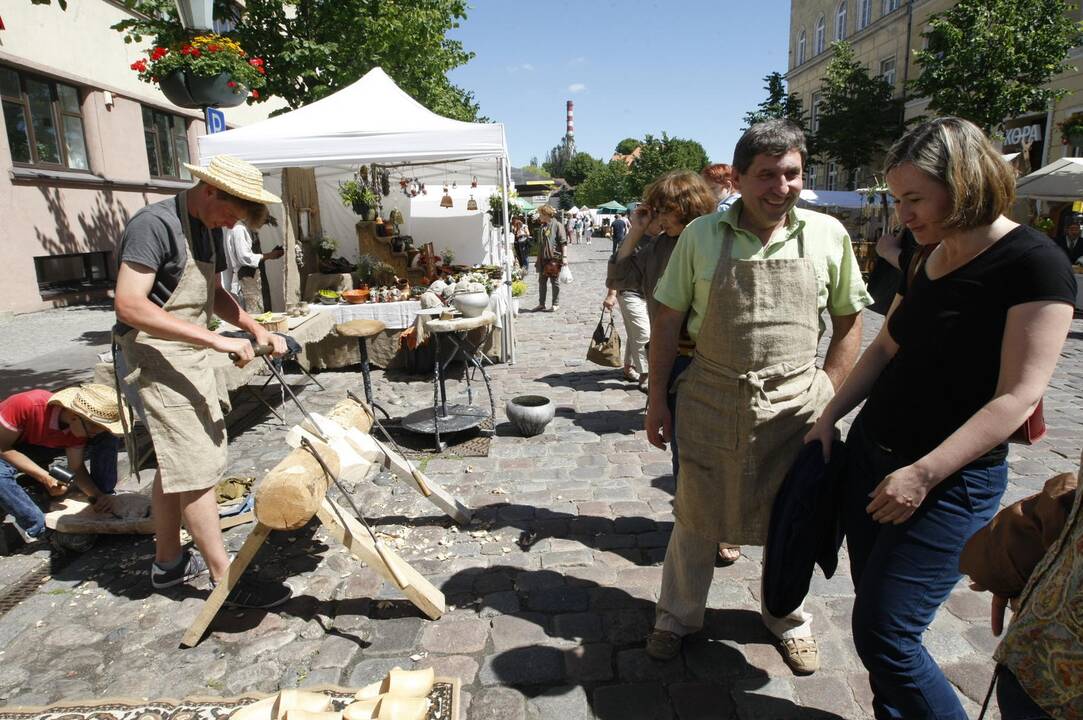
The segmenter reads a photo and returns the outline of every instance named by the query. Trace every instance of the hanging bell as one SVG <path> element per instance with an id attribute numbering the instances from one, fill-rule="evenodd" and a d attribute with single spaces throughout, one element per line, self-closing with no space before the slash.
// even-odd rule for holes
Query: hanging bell
<path id="1" fill-rule="evenodd" d="M 390 222 L 395 225 L 399 225 L 404 224 L 404 217 L 401 211 L 396 207 L 391 211 L 390 216 Z"/>
<path id="2" fill-rule="evenodd" d="M 447 186 L 444 186 L 444 194 L 440 202 L 441 207 L 448 208 L 453 207 L 453 200 L 449 193 Z"/>
<path id="3" fill-rule="evenodd" d="M 478 186 L 478 181 L 476 176 L 473 176 L 471 184 L 471 188 L 477 188 Z"/>
<path id="4" fill-rule="evenodd" d="M 474 211 L 478 209 L 477 203 L 472 194 L 466 206 L 468 211 Z"/>
<path id="5" fill-rule="evenodd" d="M 453 180 L 452 186 L 451 184 L 452 189 L 456 189 L 457 187 L 457 181 Z"/>

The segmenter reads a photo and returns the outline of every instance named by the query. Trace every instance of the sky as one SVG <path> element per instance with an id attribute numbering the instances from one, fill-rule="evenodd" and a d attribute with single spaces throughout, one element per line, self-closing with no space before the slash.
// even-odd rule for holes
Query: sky
<path id="1" fill-rule="evenodd" d="M 466 21 L 448 34 L 477 55 L 470 62 L 448 73 L 450 81 L 475 93 L 483 115 L 504 124 L 513 166 L 523 166 L 536 156 L 540 163 L 565 134 L 565 100 L 574 100 L 575 148 L 608 161 L 619 140 L 651 134 L 692 139 L 702 143 L 712 162 L 730 162 L 744 114 L 766 98 L 763 77 L 774 71 L 786 72 L 790 1 L 784 0 L 545 0 L 536 3 L 519 0 L 472 0 Z"/>

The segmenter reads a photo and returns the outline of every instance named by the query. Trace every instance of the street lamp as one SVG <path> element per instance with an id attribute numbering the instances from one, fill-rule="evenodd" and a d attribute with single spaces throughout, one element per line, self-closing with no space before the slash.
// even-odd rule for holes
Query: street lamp
<path id="1" fill-rule="evenodd" d="M 186 29 L 199 30 L 213 30 L 213 0 L 175 0 L 182 24 Z"/>

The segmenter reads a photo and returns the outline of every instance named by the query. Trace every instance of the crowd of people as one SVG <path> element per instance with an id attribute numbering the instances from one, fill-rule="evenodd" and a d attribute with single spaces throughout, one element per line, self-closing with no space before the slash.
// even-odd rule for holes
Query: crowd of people
<path id="1" fill-rule="evenodd" d="M 843 476 L 836 509 L 846 540 L 855 596 L 851 620 L 853 643 L 868 672 L 876 718 L 966 718 L 956 693 L 922 643 L 923 634 L 960 579 L 963 551 L 986 562 L 965 562 L 978 585 L 994 593 L 992 624 L 998 633 L 1009 601 L 1019 609 L 996 656 L 1002 718 L 1083 717 L 1078 669 L 1083 663 L 1083 624 L 1077 605 L 1083 573 L 1078 477 L 1046 488 L 1062 511 L 1038 539 L 1002 529 L 1034 508 L 1023 505 L 993 520 L 1008 480 L 1008 441 L 1032 420 L 1054 371 L 1073 316 L 1077 284 L 1070 264 L 1083 256 L 1077 219 L 1059 243 L 1007 217 L 1015 198 L 1015 174 L 980 130 L 965 120 L 946 116 L 915 127 L 889 149 L 884 170 L 903 232 L 879 247 L 903 276 L 881 330 L 862 353 L 862 311 L 872 303 L 845 228 L 832 216 L 796 207 L 808 157 L 803 131 L 785 119 L 758 123 L 741 135 L 731 164 L 667 173 L 649 185 L 631 215 L 614 219 L 603 309 L 620 309 L 628 336 L 622 374 L 647 394 L 645 429 L 649 443 L 670 453 L 676 486 L 673 529 L 667 546 L 653 628 L 645 639 L 647 655 L 663 662 L 679 655 L 684 639 L 702 628 L 714 566 L 737 561 L 743 545 L 767 546 L 771 513 L 788 472 L 805 446 L 815 442 Z M 212 584 L 224 578 L 229 563 L 219 527 L 213 488 L 225 470 L 227 441 L 222 413 L 229 400 L 208 363 L 211 353 L 229 353 L 239 366 L 254 359 L 252 343 L 207 330 L 212 312 L 283 355 L 286 345 L 247 314 L 240 272 L 276 254 L 252 251 L 247 233 L 260 227 L 277 198 L 264 190 L 258 169 L 221 155 L 206 167 L 188 166 L 198 185 L 135 213 L 123 231 L 116 291 L 115 362 L 120 393 L 97 385 L 23 393 L 0 402 L 0 504 L 30 537 L 45 533 L 42 512 L 15 478 L 20 472 L 52 494 L 64 492 L 55 473 L 32 458 L 35 450 L 64 451 L 75 482 L 99 511 L 109 512 L 116 479 L 116 453 L 129 411 L 141 417 L 158 455 L 152 497 L 156 550 L 149 577 L 154 588 L 170 587 L 209 572 Z M 533 233 L 520 217 L 512 222 L 517 261 L 525 269 L 534 244 L 540 310 L 559 310 L 560 276 L 568 244 L 590 239 L 591 222 L 585 212 L 562 223 L 553 207 L 541 206 Z M 764 600 L 760 616 L 795 674 L 813 674 L 822 663 L 812 616 L 803 605 L 776 616 Z M 284 585 L 245 579 L 228 600 L 242 607 L 272 607 L 290 597 Z M 981 568 L 1016 567 L 1013 583 L 1003 584 Z M 837 424 L 862 404 L 842 443 Z M 180 545 L 182 519 L 200 552 Z M 821 363 L 817 349 L 829 324 L 832 333 Z M 214 229 L 234 227 L 229 248 Z M 1032 558 L 1021 571 L 1015 560 L 1022 548 Z M 226 268 L 233 273 L 227 288 L 215 276 Z"/>

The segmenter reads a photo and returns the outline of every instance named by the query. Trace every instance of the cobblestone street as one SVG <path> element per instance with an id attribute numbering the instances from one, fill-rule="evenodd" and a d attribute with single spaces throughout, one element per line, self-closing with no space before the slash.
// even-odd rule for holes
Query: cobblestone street
<path id="1" fill-rule="evenodd" d="M 602 298 L 608 240 L 569 247 L 577 282 L 562 288 L 560 312 L 519 314 L 517 364 L 490 367 L 498 416 L 488 457 L 434 457 L 422 463 L 426 473 L 476 511 L 472 525 L 460 529 L 408 486 L 380 475 L 357 485 L 353 497 L 370 521 L 411 564 L 445 593 L 449 612 L 437 622 L 426 620 L 389 584 L 355 560 L 316 523 L 294 533 L 274 532 L 249 571 L 288 581 L 295 597 L 272 612 L 222 610 L 197 648 L 178 649 L 180 636 L 199 611 L 208 586 L 153 593 L 147 576 L 153 550 L 150 537 L 102 537 L 92 550 L 55 570 L 52 577 L 0 618 L 0 705 L 38 705 L 85 698 L 223 696 L 329 683 L 356 688 L 380 678 L 392 667 L 423 668 L 462 678 L 463 720 L 694 718 L 871 718 L 868 681 L 848 635 L 853 589 L 845 559 L 830 581 L 816 574 L 806 608 L 813 614 L 823 668 L 809 678 L 792 675 L 759 618 L 760 547 L 743 547 L 741 560 L 714 573 L 705 627 L 673 662 L 659 663 L 646 657 L 643 640 L 652 622 L 672 516 L 673 480 L 669 454 L 649 447 L 642 431 L 645 397 L 615 369 L 599 368 L 584 359 Z M 1035 447 L 1011 446 L 1008 503 L 1035 491 L 1054 473 L 1077 470 L 1083 434 L 1083 320 L 1076 319 L 1060 365 L 1044 400 L 1049 436 Z M 940 613 L 924 639 L 975 717 L 992 671 L 988 596 L 972 593 L 962 582 Z M 284 406 L 288 426 L 269 416 L 232 439 L 230 473 L 260 477 L 288 452 L 285 431 L 301 418 L 295 407 Z M 377 398 L 395 416 L 432 403 L 432 384 L 424 377 L 377 370 L 372 377 Z M 504 418 L 504 401 L 524 393 L 542 393 L 557 403 L 557 416 L 542 436 L 522 439 Z M 325 412 L 361 383 L 353 370 L 320 373 L 326 392 L 308 384 L 300 396 L 313 410 Z M 47 561 L 40 551 L 1 560 L 5 583 Z M 227 530 L 227 546 L 238 549 L 252 525 Z M 866 342 L 880 328 L 880 317 L 865 313 Z M 536 305 L 536 278 L 529 278 L 523 309 Z M 448 390 L 457 397 L 465 386 L 455 374 Z"/>

